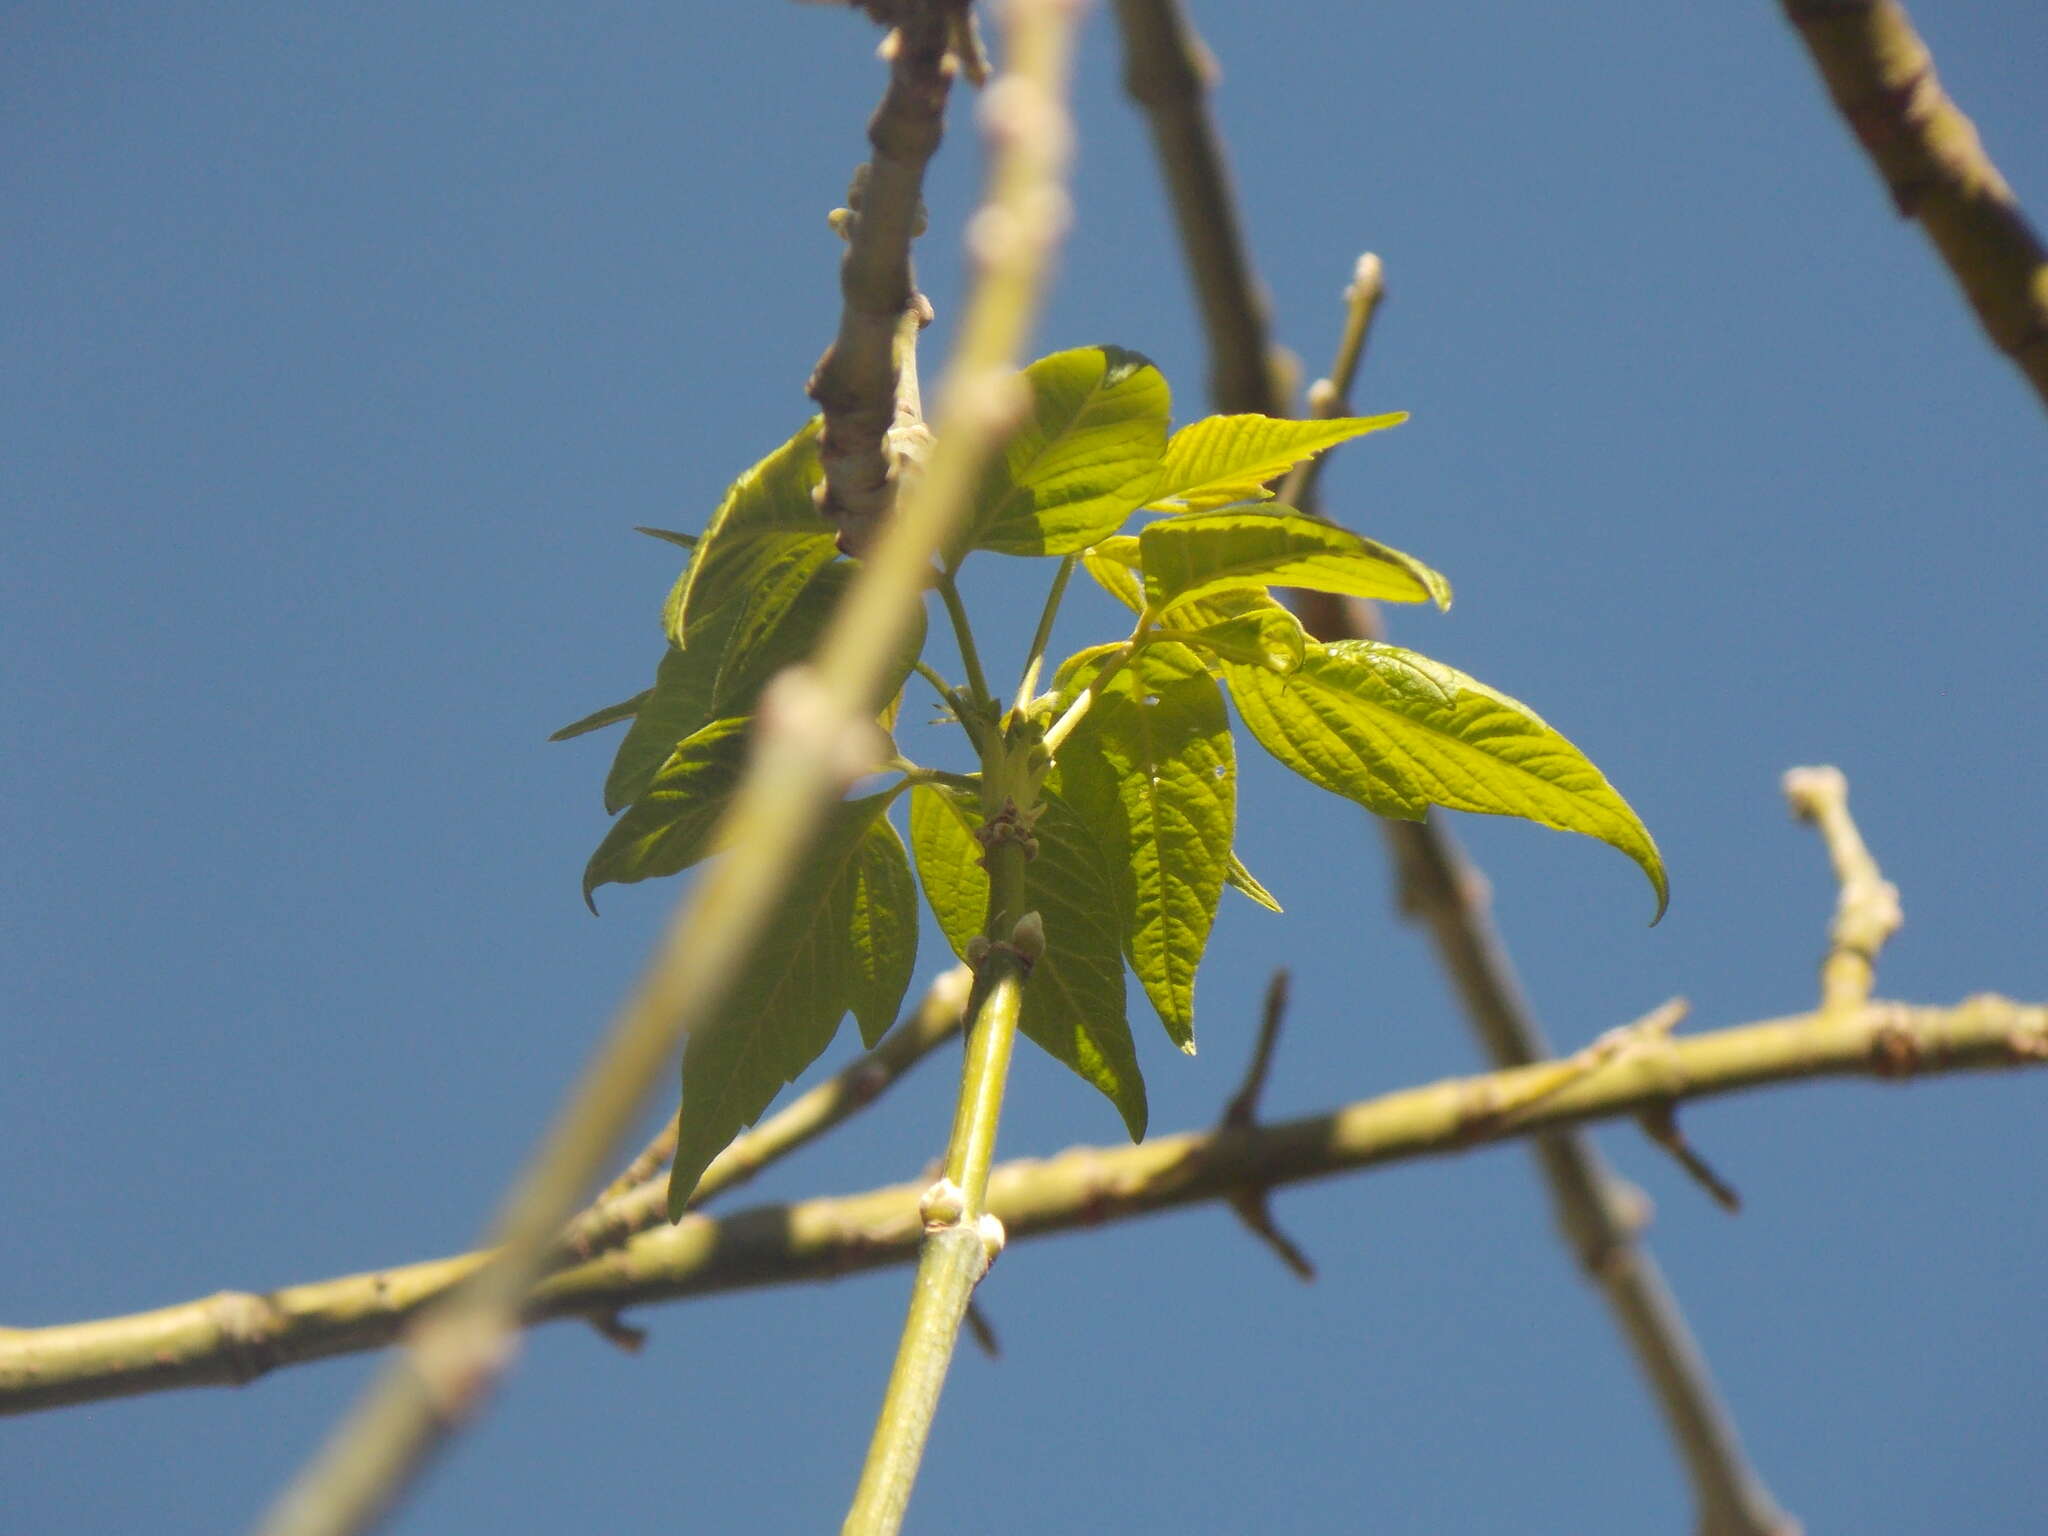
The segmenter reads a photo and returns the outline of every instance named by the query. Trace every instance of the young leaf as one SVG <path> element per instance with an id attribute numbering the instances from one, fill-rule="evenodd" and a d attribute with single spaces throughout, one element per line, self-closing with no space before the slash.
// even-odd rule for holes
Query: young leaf
<path id="1" fill-rule="evenodd" d="M 1082 562 L 1085 570 L 1105 591 L 1136 613 L 1143 610 L 1143 595 L 1136 555 L 1138 543 L 1134 537 L 1116 536 L 1100 541 L 1084 553 Z"/>
<path id="2" fill-rule="evenodd" d="M 784 668 L 812 656 L 837 606 L 855 578 L 857 567 L 853 562 L 834 562 L 812 572 L 792 594 L 772 573 L 748 599 L 727 642 L 713 692 L 713 710 L 719 716 L 751 713 L 767 681 Z M 879 712 L 906 680 L 925 643 L 927 619 L 922 607 L 867 708 Z"/>
<path id="3" fill-rule="evenodd" d="M 1030 365 L 1022 375 L 1032 394 L 1033 413 L 985 476 L 952 564 L 973 548 L 1027 556 L 1075 553 L 1116 530 L 1150 495 L 1166 445 L 1171 400 L 1165 379 L 1147 359 L 1119 348 L 1097 345 L 1054 354 Z"/>
<path id="4" fill-rule="evenodd" d="M 1660 918 L 1669 898 L 1666 875 L 1655 842 L 1634 812 L 1583 753 L 1523 705 L 1448 667 L 1391 645 L 1364 640 L 1311 645 L 1300 668 L 1285 679 L 1260 669 L 1225 663 L 1227 677 L 1240 715 L 1253 736 L 1280 761 L 1312 781 L 1386 816 L 1419 820 L 1431 803 L 1458 810 L 1515 816 L 1603 840 L 1635 861 L 1654 885 Z"/>
<path id="5" fill-rule="evenodd" d="M 851 992 L 849 1002 L 865 1046 L 872 1049 L 896 1018 L 914 970 L 917 945 L 917 892 L 904 845 L 886 816 L 876 816 L 857 847 L 849 916 Z"/>
<path id="6" fill-rule="evenodd" d="M 1126 1017 L 1121 946 L 1115 893 L 1089 831 L 1063 802 L 1048 792 L 1035 830 L 1040 853 L 1026 868 L 1026 897 L 1043 918 L 1048 946 L 1023 989 L 1020 1031 L 1106 1095 L 1117 1108 L 1133 1140 L 1142 1139 L 1147 1119 L 1145 1091 Z M 968 940 L 984 930 L 989 878 L 977 862 L 982 850 L 972 834 L 983 818 L 976 797 L 929 784 L 912 788 L 911 848 L 927 898 L 952 948 L 964 959 Z"/>
<path id="7" fill-rule="evenodd" d="M 1226 874 L 1226 883 L 1259 905 L 1275 913 L 1281 913 L 1285 910 L 1233 852 Z"/>
<path id="8" fill-rule="evenodd" d="M 699 622 L 723 606 L 751 592 L 767 572 L 791 559 L 815 569 L 831 560 L 836 552 L 836 532 L 818 513 L 810 493 L 822 478 L 817 446 L 821 423 L 816 417 L 796 435 L 736 480 L 695 545 L 691 561 L 671 592 L 663 617 L 671 643 L 688 650 Z"/>
<path id="9" fill-rule="evenodd" d="M 1122 918 L 1124 951 L 1169 1035 L 1184 1051 L 1193 1052 L 1193 995 L 1196 970 L 1207 943 L 1229 862 L 1235 815 L 1235 762 L 1222 694 L 1198 656 L 1184 646 L 1165 641 L 1144 648 L 1110 680 L 1058 752 L 1059 792 L 1089 829 L 1106 859 Z M 1077 688 L 1084 679 L 1061 679 Z"/>
<path id="10" fill-rule="evenodd" d="M 588 905 L 596 888 L 607 883 L 631 883 L 679 872 L 709 854 L 711 834 L 745 766 L 747 719 L 725 719 L 709 724 L 681 741 L 662 765 L 641 797 L 615 822 L 585 867 L 584 896 Z"/>
<path id="11" fill-rule="evenodd" d="M 713 710 L 712 696 L 727 641 L 742 611 L 738 605 L 727 605 L 699 623 L 692 647 L 686 651 L 671 645 L 658 666 L 654 686 L 645 697 L 615 755 L 604 786 L 605 810 L 614 814 L 637 801 L 680 743 L 719 717 Z"/>
<path id="12" fill-rule="evenodd" d="M 677 743 L 712 720 L 750 715 L 768 681 L 780 670 L 811 655 L 856 569 L 850 562 L 834 562 L 817 569 L 800 553 L 767 567 L 743 601 L 722 606 L 696 623 L 688 650 L 670 648 L 615 759 L 605 790 L 606 810 L 615 812 L 638 799 Z M 925 621 L 922 611 L 883 684 L 885 691 L 875 707 L 899 688 L 923 646 Z"/>
<path id="13" fill-rule="evenodd" d="M 1275 603 L 1184 629 L 1173 618 L 1182 611 L 1178 607 L 1162 617 L 1163 631 L 1206 654 L 1282 674 L 1296 670 L 1303 658 L 1307 638 L 1296 616 Z M 1216 601 L 1250 593 L 1219 593 Z M 1206 599 L 1183 606 L 1197 610 Z"/>
<path id="14" fill-rule="evenodd" d="M 565 741 L 606 727 L 633 718 L 651 695 L 652 689 L 642 692 L 629 699 L 594 712 L 552 733 L 548 738 L 549 742 Z"/>
<path id="15" fill-rule="evenodd" d="M 1227 589 L 1277 584 L 1390 601 L 1434 601 L 1444 609 L 1450 605 L 1450 589 L 1443 577 L 1413 558 L 1333 525 L 1285 507 L 1208 511 L 1170 518 L 1146 527 L 1138 537 L 1147 601 L 1156 612 L 1176 603 Z"/>
<path id="16" fill-rule="evenodd" d="M 704 1169 L 738 1132 L 756 1120 L 783 1085 L 800 1075 L 828 1046 L 849 1006 L 894 1015 L 915 958 L 905 951 L 860 953 L 862 937 L 897 944 L 915 925 L 861 928 L 860 909 L 875 872 L 903 853 L 883 814 L 893 790 L 833 807 L 810 857 L 800 865 L 749 967 L 718 1011 L 691 1035 L 684 1052 L 678 1144 L 669 1187 L 669 1214 L 678 1220 Z"/>
<path id="17" fill-rule="evenodd" d="M 1256 415 L 1213 416 L 1190 424 L 1177 431 L 1168 443 L 1160 483 L 1154 488 L 1149 506 L 1165 511 L 1199 511 L 1231 503 L 1269 499 L 1267 483 L 1285 474 L 1298 463 L 1344 441 L 1404 422 L 1406 412 L 1373 417 L 1288 420 Z"/>

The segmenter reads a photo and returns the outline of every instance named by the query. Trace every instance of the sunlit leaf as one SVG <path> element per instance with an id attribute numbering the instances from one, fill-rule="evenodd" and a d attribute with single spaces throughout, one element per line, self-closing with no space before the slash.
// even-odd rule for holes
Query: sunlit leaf
<path id="1" fill-rule="evenodd" d="M 552 733 L 547 739 L 552 742 L 565 741 L 633 718 L 651 694 L 651 690 L 645 690 L 631 698 L 596 711 Z"/>
<path id="2" fill-rule="evenodd" d="M 1108 593 L 1136 613 L 1143 609 L 1143 595 L 1137 556 L 1137 538 L 1119 535 L 1100 541 L 1084 553 L 1083 568 Z"/>
<path id="3" fill-rule="evenodd" d="M 737 479 L 696 543 L 690 563 L 669 596 L 663 617 L 670 642 L 687 650 L 697 626 L 717 609 L 748 594 L 769 570 L 793 562 L 816 569 L 836 554 L 836 532 L 816 509 L 811 491 L 822 479 L 817 447 L 821 421 L 815 418 L 796 435 Z"/>
<path id="4" fill-rule="evenodd" d="M 609 883 L 630 883 L 677 873 L 710 853 L 710 836 L 744 769 L 747 720 L 725 719 L 706 725 L 677 744 L 637 801 L 614 823 L 586 866 L 583 892 L 588 903 L 597 887 Z"/>
<path id="5" fill-rule="evenodd" d="M 1169 518 L 1146 527 L 1138 537 L 1146 598 L 1154 610 L 1220 591 L 1269 583 L 1390 601 L 1436 601 L 1441 608 L 1450 606 L 1449 585 L 1440 575 L 1411 557 L 1333 525 L 1282 506 L 1210 511 Z"/>
<path id="6" fill-rule="evenodd" d="M 1193 1051 L 1193 988 L 1230 860 L 1235 811 L 1235 766 L 1227 716 L 1220 690 L 1195 653 L 1179 644 L 1157 643 L 1142 650 L 1108 682 L 1058 752 L 1059 792 L 1088 828 L 1105 858 L 1123 921 L 1125 953 L 1168 1033 L 1183 1050 Z"/>
<path id="7" fill-rule="evenodd" d="M 1284 674 L 1298 667 L 1305 653 L 1306 637 L 1297 617 L 1276 603 L 1185 628 L 1175 621 L 1176 608 L 1162 618 L 1162 631 L 1177 637 L 1204 654 Z M 1228 592 L 1216 594 L 1216 601 L 1242 594 Z M 1194 609 L 1207 600 L 1198 599 L 1187 607 Z"/>
<path id="8" fill-rule="evenodd" d="M 1077 552 L 1112 532 L 1150 496 L 1165 449 L 1171 399 L 1165 379 L 1148 360 L 1118 347 L 1096 346 L 1057 353 L 1031 364 L 1022 375 L 1032 394 L 1032 413 L 985 476 L 953 562 L 973 548 L 1026 556 Z"/>
<path id="9" fill-rule="evenodd" d="M 875 950 L 868 957 L 875 965 L 858 964 L 862 904 L 891 849 L 899 865 L 903 854 L 884 817 L 892 791 L 832 807 L 808 857 L 799 864 L 755 955 L 715 1014 L 693 1031 L 684 1050 L 678 1142 L 669 1189 L 670 1218 L 678 1219 L 704 1170 L 740 1130 L 754 1123 L 784 1085 L 798 1076 L 827 1048 L 850 1006 L 895 1013 L 914 957 Z M 903 934 L 892 917 L 887 937 L 896 942 Z M 869 925 L 864 936 L 881 940 L 883 933 Z M 883 1005 L 888 983 L 896 987 Z"/>
<path id="10" fill-rule="evenodd" d="M 1660 918 L 1669 895 L 1666 876 L 1655 842 L 1634 812 L 1586 756 L 1525 706 L 1449 667 L 1394 646 L 1368 641 L 1341 641 L 1310 648 L 1300 668 L 1287 677 L 1226 662 L 1226 674 L 1240 714 L 1254 737 L 1281 762 L 1318 784 L 1387 816 L 1420 820 L 1428 806 L 1517 817 L 1599 838 L 1640 865 L 1656 891 Z"/>
<path id="11" fill-rule="evenodd" d="M 1162 474 L 1148 505 L 1162 510 L 1199 511 L 1228 504 L 1270 498 L 1267 484 L 1285 474 L 1298 463 L 1334 445 L 1406 421 L 1406 412 L 1373 417 L 1288 420 L 1256 415 L 1213 416 L 1190 424 L 1177 431 L 1168 443 Z"/>
<path id="12" fill-rule="evenodd" d="M 1026 899 L 1043 918 L 1048 946 L 1023 989 L 1020 1029 L 1029 1038 L 1104 1093 L 1117 1108 L 1134 1141 L 1143 1136 L 1147 1115 L 1145 1091 L 1127 1021 L 1117 905 L 1109 875 L 1086 827 L 1058 797 L 1048 793 L 1035 831 L 1040 853 L 1026 867 Z M 929 785 L 912 789 L 911 847 L 927 898 L 951 946 L 964 960 L 969 939 L 984 930 L 989 878 L 977 862 L 982 851 L 973 834 L 983 818 L 976 797 Z"/>

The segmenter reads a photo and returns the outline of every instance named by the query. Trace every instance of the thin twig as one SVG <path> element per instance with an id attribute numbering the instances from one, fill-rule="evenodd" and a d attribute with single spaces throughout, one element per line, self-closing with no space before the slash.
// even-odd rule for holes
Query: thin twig
<path id="1" fill-rule="evenodd" d="M 989 1207 L 1014 1241 L 1226 1197 L 1246 1182 L 1285 1185 L 1552 1132 L 1558 1127 L 1800 1081 L 1854 1076 L 1894 1080 L 1978 1070 L 2048 1068 L 2048 1006 L 1980 995 L 1948 1009 L 1875 1002 L 1853 1010 L 1824 1010 L 1677 1038 L 1623 1053 L 1554 1092 L 1541 1092 L 1557 1063 L 1439 1082 L 1361 1101 L 1319 1116 L 1241 1129 L 1215 1128 L 1000 1165 L 989 1179 Z M 226 1293 L 142 1314 L 0 1333 L 0 1413 L 17 1413 L 171 1388 L 246 1383 L 276 1368 L 389 1344 L 442 1284 L 445 1269 L 478 1262 L 474 1255 L 286 1287 L 268 1294 Z M 921 1181 L 858 1194 L 686 1219 L 642 1234 L 614 1254 L 552 1276 L 539 1287 L 524 1313 L 528 1322 L 618 1312 L 666 1299 L 814 1280 L 911 1260 L 922 1236 Z M 1514 1117 L 1495 1112 L 1504 1101 L 1525 1104 Z"/>
<path id="2" fill-rule="evenodd" d="M 1993 345 L 2012 359 L 2048 406 L 2048 250 L 1985 150 L 1974 125 L 1942 90 L 1930 53 L 1897 0 L 1782 0 L 1782 9 L 1799 33 L 1840 113 L 1886 183 L 1900 216 L 1916 218 L 1961 287 Z"/>
<path id="3" fill-rule="evenodd" d="M 1361 365 L 1372 324 L 1385 295 L 1382 259 L 1370 252 L 1361 255 L 1343 295 L 1346 305 L 1346 320 L 1331 371 L 1311 385 L 1305 398 L 1308 416 L 1327 420 L 1350 413 L 1350 391 Z M 1314 455 L 1294 467 L 1277 491 L 1279 503 L 1308 511 L 1313 505 L 1325 455 Z"/>
<path id="4" fill-rule="evenodd" d="M 1797 1529 L 1750 1466 L 1702 1355 L 1647 1249 L 1635 1241 L 1631 1199 L 1586 1138 L 1562 1132 L 1534 1143 L 1565 1238 L 1603 1292 L 1651 1385 L 1694 1486 L 1699 1536 L 1780 1536 Z M 1117 0 L 1130 89 L 1148 115 L 1208 334 L 1215 406 L 1222 411 L 1285 415 L 1285 398 L 1277 386 L 1263 296 L 1255 282 L 1204 89 L 1213 71 L 1177 0 Z M 1530 1064 L 1550 1054 L 1487 910 L 1485 883 L 1438 822 L 1380 821 L 1400 876 L 1404 911 L 1425 924 L 1479 1038 L 1498 1067 Z M 1381 637 L 1377 616 L 1363 604 L 1306 592 L 1293 601 L 1308 630 L 1322 640 Z"/>
<path id="5" fill-rule="evenodd" d="M 1218 1127 L 1224 1129 L 1248 1128 L 1256 1123 L 1258 1104 L 1266 1084 L 1288 1004 L 1290 977 L 1286 968 L 1278 968 L 1270 978 L 1262 1009 L 1260 1026 L 1244 1080 L 1225 1108 Z M 1243 1226 L 1278 1256 L 1294 1275 L 1305 1282 L 1315 1279 L 1315 1267 L 1303 1249 L 1279 1227 L 1271 1213 L 1269 1191 L 1266 1186 L 1247 1186 L 1233 1193 L 1228 1201 Z"/>
<path id="6" fill-rule="evenodd" d="M 1005 15 L 1006 54 L 1003 72 L 984 92 L 981 115 L 989 146 L 988 192 L 967 230 L 968 257 L 976 275 L 941 395 L 944 430 L 922 479 L 910 481 L 900 521 L 927 502 L 964 509 L 985 466 L 1022 419 L 1029 399 L 1014 368 L 1040 307 L 1053 253 L 1069 222 L 1065 180 L 1072 130 L 1065 103 L 1081 0 L 1011 0 Z M 1032 957 L 1019 948 L 1025 929 L 1022 845 L 1013 841 L 991 849 L 988 939 L 1002 941 L 978 968 L 960 1097 L 946 1159 L 946 1175 L 922 1200 L 923 1244 L 909 1310 L 864 1467 L 844 1528 L 849 1536 L 893 1536 L 901 1524 L 971 1294 L 1002 1247 L 1002 1227 L 986 1211 L 984 1198 L 1021 994 Z M 976 705 L 989 698 L 949 576 L 940 586 L 957 621 Z M 1001 792 L 1006 743 L 978 740 L 990 793 Z M 1029 811 L 1035 778 L 1014 786 L 1014 807 Z"/>
<path id="7" fill-rule="evenodd" d="M 1837 767 L 1794 768 L 1784 775 L 1783 787 L 1795 816 L 1816 826 L 1828 851 L 1840 889 L 1836 913 L 1829 930 L 1830 949 L 1822 965 L 1822 1006 L 1855 1006 L 1869 999 L 1874 985 L 1876 960 L 1886 941 L 1903 925 L 1903 915 L 1897 887 L 1884 879 L 1849 813 L 1847 780 Z"/>

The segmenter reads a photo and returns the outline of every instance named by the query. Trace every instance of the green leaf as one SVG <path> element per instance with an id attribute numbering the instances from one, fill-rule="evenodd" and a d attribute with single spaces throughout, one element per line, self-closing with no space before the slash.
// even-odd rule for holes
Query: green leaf
<path id="1" fill-rule="evenodd" d="M 1143 598 L 1135 537 L 1118 535 L 1101 541 L 1083 554 L 1083 567 L 1105 591 L 1136 613 L 1143 610 Z"/>
<path id="2" fill-rule="evenodd" d="M 1582 753 L 1525 706 L 1455 670 L 1397 647 L 1369 641 L 1343 641 L 1311 646 L 1299 670 L 1284 679 L 1263 670 L 1226 663 L 1227 677 L 1241 717 L 1255 738 L 1281 762 L 1323 787 L 1391 817 L 1420 820 L 1431 803 L 1462 811 L 1515 816 L 1603 840 L 1637 862 L 1655 888 L 1660 918 L 1668 901 L 1667 877 L 1654 841 L 1632 809 Z"/>
<path id="3" fill-rule="evenodd" d="M 1222 693 L 1198 656 L 1185 646 L 1163 641 L 1146 647 L 1109 681 L 1058 752 L 1059 791 L 1087 827 L 1107 862 L 1123 923 L 1124 951 L 1168 1033 L 1185 1052 L 1193 1053 L 1193 999 L 1196 970 L 1206 946 L 1229 863 L 1235 815 L 1235 761 Z"/>
<path id="4" fill-rule="evenodd" d="M 886 816 L 877 816 L 856 849 L 855 881 L 850 904 L 851 969 L 853 989 L 850 1001 L 865 1046 L 872 1049 L 895 1020 L 913 974 L 917 945 L 917 892 L 904 845 Z"/>
<path id="5" fill-rule="evenodd" d="M 745 766 L 747 719 L 725 719 L 708 724 L 679 743 L 654 775 L 645 792 L 614 824 L 586 865 L 583 893 L 588 904 L 597 887 L 607 883 L 631 883 L 680 872 L 710 853 L 710 836 Z"/>
<path id="6" fill-rule="evenodd" d="M 748 599 L 724 647 L 724 656 L 713 690 L 713 711 L 720 716 L 752 712 L 766 683 L 780 670 L 813 656 L 834 612 L 857 575 L 857 562 L 838 561 L 816 570 L 791 591 L 788 582 L 772 571 Z M 925 644 L 927 619 L 922 607 L 865 709 L 877 713 L 903 684 Z"/>
<path id="7" fill-rule="evenodd" d="M 1329 523 L 1277 506 L 1209 511 L 1170 518 L 1146 527 L 1138 537 L 1147 601 L 1156 612 L 1175 603 L 1233 588 L 1277 584 L 1390 601 L 1433 601 L 1447 609 L 1451 595 L 1445 578 L 1411 557 Z"/>
<path id="8" fill-rule="evenodd" d="M 1281 913 L 1285 910 L 1233 852 L 1226 874 L 1226 883 L 1246 896 L 1257 904 L 1275 913 Z"/>
<path id="9" fill-rule="evenodd" d="M 1030 365 L 1022 375 L 1032 394 L 1032 416 L 1008 443 L 1001 461 L 989 467 L 977 494 L 973 512 L 951 563 L 956 567 L 969 549 L 1028 556 L 1075 553 L 1111 533 L 1150 497 L 1166 445 L 1171 396 L 1163 375 L 1145 358 L 1117 347 L 1093 346 L 1054 354 Z"/>
<path id="10" fill-rule="evenodd" d="M 1189 424 L 1175 433 L 1167 445 L 1162 476 L 1147 505 L 1167 511 L 1199 511 L 1227 504 L 1271 498 L 1267 485 L 1302 461 L 1337 444 L 1406 421 L 1406 412 L 1371 417 L 1289 420 L 1256 415 L 1215 416 Z"/>
<path id="11" fill-rule="evenodd" d="M 648 526 L 636 526 L 634 531 L 658 540 L 689 550 L 693 549 L 699 540 L 697 535 Z"/>
<path id="12" fill-rule="evenodd" d="M 645 690 L 629 699 L 600 709 L 552 733 L 548 738 L 549 742 L 565 741 L 633 718 L 651 696 L 651 690 Z"/>
<path id="13" fill-rule="evenodd" d="M 858 958 L 863 895 L 890 845 L 899 864 L 903 856 L 883 813 L 895 792 L 889 791 L 833 807 L 809 857 L 800 864 L 748 968 L 715 1014 L 692 1033 L 684 1051 L 678 1143 L 668 1193 L 670 1219 L 678 1219 L 704 1170 L 741 1129 L 754 1123 L 784 1085 L 799 1076 L 829 1045 L 849 1007 L 882 1007 L 887 988 L 875 986 Z M 897 985 L 885 1008 L 892 1016 L 907 982 L 912 956 L 874 952 L 869 959 L 887 959 L 878 973 Z"/>
<path id="14" fill-rule="evenodd" d="M 1200 651 L 1245 665 L 1257 666 L 1282 675 L 1297 669 L 1305 653 L 1306 635 L 1297 617 L 1276 603 L 1225 617 L 1217 617 L 1198 627 L 1182 628 L 1173 617 L 1182 611 L 1179 606 L 1161 618 L 1164 631 Z M 1212 600 L 1198 600 L 1183 607 L 1198 610 L 1205 601 L 1216 601 L 1246 594 L 1221 592 Z"/>
<path id="15" fill-rule="evenodd" d="M 1142 1139 L 1147 1119 L 1146 1095 L 1126 1017 L 1120 930 L 1111 878 L 1086 826 L 1058 796 L 1047 792 L 1035 831 L 1040 853 L 1026 868 L 1026 897 L 1044 921 L 1048 946 L 1023 989 L 1020 1028 L 1025 1035 L 1105 1094 L 1117 1108 L 1133 1140 Z M 987 919 L 988 877 L 977 861 L 982 851 L 973 834 L 983 818 L 976 797 L 929 784 L 912 788 L 911 848 L 929 903 L 955 953 L 964 959 L 968 940 L 983 930 Z"/>
<path id="16" fill-rule="evenodd" d="M 605 788 L 606 810 L 615 812 L 639 799 L 657 770 L 680 741 L 710 721 L 750 715 L 768 681 L 780 670 L 813 654 L 835 608 L 854 578 L 857 565 L 839 560 L 816 569 L 801 555 L 765 567 L 757 584 L 741 603 L 724 605 L 698 622 L 687 651 L 670 647 L 616 757 Z M 923 647 L 926 621 L 922 609 L 872 704 L 876 710 L 899 689 Z"/>
<path id="17" fill-rule="evenodd" d="M 639 800 L 679 744 L 718 717 L 711 702 L 726 643 L 742 611 L 738 606 L 728 605 L 700 623 L 693 646 L 687 651 L 670 646 L 657 668 L 655 684 L 644 699 L 616 753 L 603 788 L 606 812 L 615 813 Z"/>
<path id="18" fill-rule="evenodd" d="M 822 479 L 817 446 L 821 420 L 815 418 L 796 435 L 736 480 L 697 542 L 692 559 L 668 598 L 663 618 L 671 643 L 687 650 L 699 623 L 718 609 L 750 593 L 769 571 L 792 560 L 815 569 L 834 558 L 837 534 L 816 510 L 811 491 Z"/>

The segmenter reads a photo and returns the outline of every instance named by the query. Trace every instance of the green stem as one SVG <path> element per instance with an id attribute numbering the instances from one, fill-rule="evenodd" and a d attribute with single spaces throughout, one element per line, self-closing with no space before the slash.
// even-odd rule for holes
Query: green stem
<path id="1" fill-rule="evenodd" d="M 1015 709 L 1021 713 L 1028 705 L 1035 690 L 1053 625 L 1065 592 L 1078 562 L 1078 556 L 1067 555 L 1057 569 L 1028 652 L 1025 668 L 1015 701 Z"/>
<path id="2" fill-rule="evenodd" d="M 993 700 L 973 637 L 970 623 L 956 583 L 950 572 L 938 572 L 935 577 L 935 583 L 947 611 L 958 642 L 970 694 L 976 705 L 987 705 Z"/>
<path id="3" fill-rule="evenodd" d="M 1134 640 L 1123 645 L 1106 657 L 1094 676 L 1045 734 L 1043 744 L 1046 752 L 1056 754 L 1058 748 L 1085 717 L 1104 686 L 1137 652 L 1139 644 Z"/>

